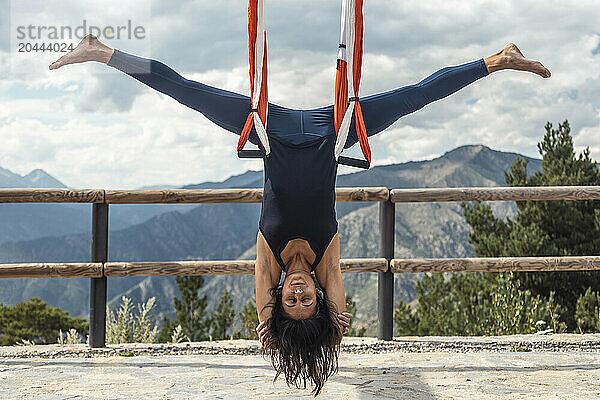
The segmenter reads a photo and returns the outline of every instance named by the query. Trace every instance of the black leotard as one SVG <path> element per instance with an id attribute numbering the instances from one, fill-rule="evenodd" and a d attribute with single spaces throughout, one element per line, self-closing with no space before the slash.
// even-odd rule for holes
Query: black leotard
<path id="1" fill-rule="evenodd" d="M 271 153 L 264 159 L 265 180 L 259 228 L 280 266 L 285 272 L 285 267 L 280 254 L 290 239 L 299 238 L 306 239 L 316 256 L 310 270 L 314 270 L 321 260 L 338 227 L 335 210 L 335 187 L 337 164 L 334 155 L 336 136 L 329 135 L 313 139 L 302 144 L 293 144 L 274 136 L 270 136 Z"/>

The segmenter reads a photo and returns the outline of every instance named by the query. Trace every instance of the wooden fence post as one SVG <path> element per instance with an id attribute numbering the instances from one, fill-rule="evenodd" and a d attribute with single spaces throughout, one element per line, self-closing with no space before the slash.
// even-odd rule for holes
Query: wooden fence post
<path id="1" fill-rule="evenodd" d="M 389 268 L 387 271 L 378 273 L 378 326 L 377 335 L 378 339 L 387 340 L 392 340 L 393 334 L 393 310 L 394 288 L 394 275 Z M 380 203 L 379 212 L 380 238 L 380 256 L 387 259 L 388 265 L 394 257 L 395 204 L 389 200 Z"/>
<path id="2" fill-rule="evenodd" d="M 90 295 L 89 330 L 89 346 L 92 348 L 105 347 L 106 308 L 107 298 L 107 277 L 104 276 L 100 278 L 91 278 Z M 108 237 L 108 209 L 109 205 L 104 203 L 94 203 L 92 213 L 92 237 L 91 262 L 107 262 Z"/>

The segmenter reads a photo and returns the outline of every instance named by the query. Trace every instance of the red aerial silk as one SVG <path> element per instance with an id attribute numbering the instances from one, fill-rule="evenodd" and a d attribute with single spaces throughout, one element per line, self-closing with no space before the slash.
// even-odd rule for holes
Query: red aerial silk
<path id="1" fill-rule="evenodd" d="M 342 0 L 343 13 L 342 28 L 342 43 L 340 47 L 346 50 L 340 52 L 337 62 L 335 89 L 334 122 L 336 134 L 340 135 L 340 130 L 344 116 L 349 106 L 349 91 L 355 99 L 354 111 L 356 130 L 359 141 L 363 154 L 367 161 L 371 162 L 371 153 L 362 111 L 358 97 L 360 86 L 362 65 L 363 43 L 363 0 Z M 348 52 L 351 52 L 353 70 L 352 73 L 352 78 L 353 88 L 348 88 L 347 59 Z M 348 39 L 352 33 L 347 31 L 353 29 L 353 48 L 346 48 L 345 45 L 352 46 L 351 40 Z M 347 132 L 345 132 L 343 137 L 347 137 Z M 354 20 L 352 25 L 352 13 Z"/>
<path id="2" fill-rule="evenodd" d="M 255 126 L 260 139 L 264 147 L 269 151 L 268 141 L 266 136 L 261 135 L 259 131 L 265 131 L 267 116 L 268 93 L 267 90 L 267 49 L 266 34 L 264 30 L 264 0 L 249 0 L 248 5 L 248 25 L 249 47 L 249 66 L 251 110 L 239 138 L 237 150 L 242 150 L 246 143 L 253 126 Z M 262 69 L 258 72 L 257 59 L 257 43 L 260 39 L 259 35 L 263 35 L 264 42 L 262 56 Z M 255 81 L 257 73 L 261 73 L 260 85 L 260 93 L 255 93 Z M 260 122 L 253 116 L 257 111 Z M 259 8 L 262 7 L 262 16 Z M 260 58 L 260 51 L 258 54 Z"/>
<path id="3" fill-rule="evenodd" d="M 334 122 L 336 134 L 338 133 L 345 113 L 348 105 L 347 69 L 347 61 L 338 58 L 337 63 L 335 85 L 335 94 L 334 117 Z"/>

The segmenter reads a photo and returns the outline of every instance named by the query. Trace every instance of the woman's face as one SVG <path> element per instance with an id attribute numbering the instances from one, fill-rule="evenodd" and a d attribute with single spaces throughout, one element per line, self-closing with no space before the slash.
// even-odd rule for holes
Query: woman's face
<path id="1" fill-rule="evenodd" d="M 286 276 L 283 284 L 282 295 L 282 305 L 285 312 L 292 318 L 296 320 L 310 318 L 315 314 L 317 303 L 315 284 L 310 274 L 305 272 L 294 272 Z"/>

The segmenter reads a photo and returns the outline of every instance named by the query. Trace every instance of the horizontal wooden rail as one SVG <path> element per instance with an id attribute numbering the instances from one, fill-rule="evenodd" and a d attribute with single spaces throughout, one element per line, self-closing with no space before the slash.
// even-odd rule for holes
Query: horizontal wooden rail
<path id="1" fill-rule="evenodd" d="M 262 201 L 262 189 L 176 189 L 154 190 L 118 190 L 88 189 L 4 188 L 0 191 L 0 203 L 89 203 L 134 204 L 183 203 L 258 203 Z M 357 201 L 378 202 L 390 200 L 395 203 L 402 202 L 440 202 L 463 201 L 503 201 L 526 200 L 600 200 L 600 186 L 546 186 L 542 187 L 477 187 L 455 188 L 390 189 L 383 187 L 368 187 L 336 188 L 336 202 L 352 202 Z"/>
<path id="2" fill-rule="evenodd" d="M 262 189 L 166 189 L 164 190 L 106 190 L 106 202 L 109 204 L 139 204 L 162 203 L 256 203 L 262 201 Z"/>
<path id="3" fill-rule="evenodd" d="M 175 276 L 198 275 L 235 275 L 244 274 L 249 275 L 254 274 L 254 260 L 235 260 L 233 261 L 190 261 L 168 262 L 106 262 L 104 270 L 105 276 L 115 277 L 146 276 Z M 340 262 L 341 270 L 346 273 L 353 272 L 385 272 L 388 268 L 388 264 L 386 258 L 366 258 L 362 259 L 342 259 Z"/>
<path id="4" fill-rule="evenodd" d="M 542 187 L 478 187 L 456 188 L 431 188 L 409 189 L 392 189 L 390 197 L 391 201 L 395 203 L 400 202 L 439 202 L 462 201 L 494 201 L 529 200 L 596 200 L 600 199 L 600 186 L 544 186 Z"/>
<path id="5" fill-rule="evenodd" d="M 85 277 L 96 278 L 106 276 L 120 277 L 143 276 L 176 276 L 199 275 L 225 275 L 254 274 L 255 260 L 233 260 L 231 261 L 184 261 L 162 262 L 118 262 L 96 263 L 38 263 L 0 264 L 0 278 L 26 278 Z M 361 258 L 357 259 L 342 259 L 339 264 L 343 273 L 359 272 L 383 272 L 388 270 L 388 264 L 386 258 Z"/>
<path id="6" fill-rule="evenodd" d="M 387 201 L 389 198 L 389 194 L 390 190 L 386 187 L 354 187 L 350 188 L 336 188 L 336 202 L 352 202 L 356 201 L 377 202 Z"/>
<path id="7" fill-rule="evenodd" d="M 455 272 L 459 271 L 470 272 L 535 271 L 570 271 L 593 270 L 600 270 L 600 257 L 596 256 L 569 256 L 567 257 L 522 257 L 482 258 L 438 258 L 416 259 L 395 259 L 391 260 L 390 270 L 394 273 L 421 272 Z"/>
<path id="8" fill-rule="evenodd" d="M 88 277 L 93 278 L 102 277 L 102 263 L 22 263 L 20 264 L 0 264 L 0 278 L 44 278 L 67 277 Z"/>
<path id="9" fill-rule="evenodd" d="M 176 189 L 154 190 L 114 190 L 92 189 L 10 188 L 0 189 L 0 203 L 97 203 L 120 204 L 147 204 L 170 203 L 260 203 L 262 199 L 262 189 Z M 336 202 L 356 202 L 360 201 L 371 202 L 387 201 L 389 197 L 389 189 L 385 187 L 355 187 L 351 188 L 336 188 Z"/>
<path id="10" fill-rule="evenodd" d="M 2 188 L 0 191 L 0 203 L 90 203 L 104 203 L 104 189 L 63 189 L 41 188 Z"/>
<path id="11" fill-rule="evenodd" d="M 110 204 L 170 203 L 257 203 L 262 201 L 263 189 L 174 189 L 170 190 L 106 190 L 106 202 Z M 389 189 L 385 187 L 362 187 L 360 188 L 336 188 L 336 201 L 340 202 L 355 201 L 387 201 L 389 197 Z"/>
<path id="12" fill-rule="evenodd" d="M 197 275 L 225 275 L 254 274 L 254 260 L 233 260 L 231 261 L 184 261 L 162 262 L 114 262 L 100 263 L 36 263 L 0 264 L 0 278 L 68 277 L 137 276 L 174 276 Z M 600 256 L 571 256 L 567 257 L 511 257 L 489 258 L 434 258 L 412 259 L 392 259 L 390 269 L 392 273 L 435 272 L 462 272 L 538 271 L 565 271 L 600 270 Z M 386 258 L 360 258 L 358 259 L 342 259 L 340 264 L 343 273 L 364 272 L 385 272 L 387 268 Z"/>

